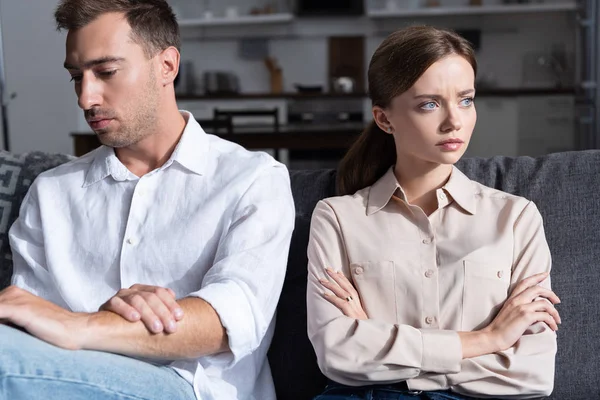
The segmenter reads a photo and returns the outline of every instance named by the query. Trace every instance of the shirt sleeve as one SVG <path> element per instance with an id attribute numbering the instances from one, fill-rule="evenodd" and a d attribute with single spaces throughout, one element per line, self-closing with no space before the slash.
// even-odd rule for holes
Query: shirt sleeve
<path id="1" fill-rule="evenodd" d="M 557 348 L 556 335 L 546 324 L 540 322 L 531 326 L 513 347 L 497 353 L 463 360 L 461 371 L 456 374 L 448 374 L 448 382 L 454 391 L 467 395 L 471 395 L 523 399 L 549 396 L 553 389 L 555 364 L 555 356 Z M 551 271 L 551 256 L 544 232 L 542 218 L 534 203 L 529 202 L 514 225 L 514 252 L 510 291 L 523 279 L 538 273 Z M 539 284 L 550 289 L 550 278 Z"/>
<path id="2" fill-rule="evenodd" d="M 47 266 L 38 192 L 38 182 L 35 180 L 21 204 L 19 216 L 9 231 L 9 239 L 13 260 L 13 267 L 12 284 L 69 310 L 69 308 L 60 295 Z"/>
<path id="3" fill-rule="evenodd" d="M 318 279 L 327 279 L 325 268 L 339 269 L 349 278 L 350 272 L 343 237 L 335 212 L 327 202 L 321 201 L 317 205 L 312 217 L 308 251 L 308 283 L 307 292 L 308 334 L 314 348 L 321 371 L 329 378 L 340 383 L 353 386 L 397 382 L 416 377 L 425 372 L 433 372 L 441 374 L 459 372 L 462 355 L 462 348 L 457 332 L 445 330 L 419 329 L 406 325 L 392 324 L 373 319 L 357 320 L 345 316 L 339 309 L 328 302 L 323 296 L 325 290 Z"/>
<path id="4" fill-rule="evenodd" d="M 228 336 L 230 352 L 209 356 L 210 361 L 227 367 L 233 365 L 240 359 L 257 349 L 262 341 L 273 318 L 284 280 L 291 237 L 294 225 L 295 211 L 291 190 L 288 171 L 282 164 L 264 169 L 243 195 L 236 206 L 229 229 L 220 243 L 215 261 L 203 280 L 201 289 L 191 295 L 207 301 L 217 312 Z"/>

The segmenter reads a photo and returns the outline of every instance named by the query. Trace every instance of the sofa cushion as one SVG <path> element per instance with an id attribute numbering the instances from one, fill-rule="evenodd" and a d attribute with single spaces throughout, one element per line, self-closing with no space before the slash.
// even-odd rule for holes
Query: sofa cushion
<path id="1" fill-rule="evenodd" d="M 9 285 L 12 269 L 12 258 L 9 245 L 8 230 L 18 216 L 21 202 L 34 179 L 42 172 L 66 162 L 74 158 L 66 155 L 37 152 L 25 153 L 21 155 L 16 155 L 0 150 L 0 270 L 0 290 Z"/>
<path id="2" fill-rule="evenodd" d="M 295 227 L 292 237 L 284 286 L 277 309 L 275 333 L 269 351 L 269 361 L 273 376 L 278 399 L 309 399 L 324 387 L 326 380 L 317 367 L 315 354 L 307 336 L 306 293 L 307 277 L 307 251 L 310 222 L 313 210 L 320 199 L 333 196 L 335 192 L 332 183 L 335 179 L 335 171 L 331 170 L 319 171 L 290 171 L 292 189 L 296 210 Z"/>

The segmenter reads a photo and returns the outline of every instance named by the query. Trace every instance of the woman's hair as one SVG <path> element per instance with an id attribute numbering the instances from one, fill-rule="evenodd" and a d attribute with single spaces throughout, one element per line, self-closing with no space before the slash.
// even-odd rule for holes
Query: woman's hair
<path id="1" fill-rule="evenodd" d="M 373 106 L 387 108 L 393 99 L 411 88 L 426 70 L 433 64 L 444 57 L 455 54 L 464 57 L 471 65 L 477 74 L 477 65 L 473 49 L 468 41 L 454 32 L 427 26 L 412 26 L 393 33 L 382 42 L 371 58 L 368 73 L 369 95 Z M 337 175 L 337 195 L 352 194 L 361 189 L 374 184 L 396 161 L 396 150 L 393 135 L 383 132 L 373 120 L 361 134 L 340 163 Z"/>
<path id="2" fill-rule="evenodd" d="M 151 58 L 159 52 L 171 46 L 180 50 L 180 33 L 178 24 L 172 9 L 166 0 L 61 0 L 55 12 L 55 18 L 58 30 L 74 30 L 79 29 L 87 25 L 103 14 L 115 12 L 124 14 L 131 28 L 131 39 L 142 47 L 147 57 Z"/>

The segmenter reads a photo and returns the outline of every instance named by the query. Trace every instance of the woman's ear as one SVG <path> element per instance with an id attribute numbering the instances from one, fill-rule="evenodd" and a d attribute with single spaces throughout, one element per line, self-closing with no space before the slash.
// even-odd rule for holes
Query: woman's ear
<path id="1" fill-rule="evenodd" d="M 373 119 L 380 129 L 389 134 L 392 134 L 395 130 L 388 118 L 385 110 L 378 106 L 374 106 L 372 110 L 373 115 Z"/>

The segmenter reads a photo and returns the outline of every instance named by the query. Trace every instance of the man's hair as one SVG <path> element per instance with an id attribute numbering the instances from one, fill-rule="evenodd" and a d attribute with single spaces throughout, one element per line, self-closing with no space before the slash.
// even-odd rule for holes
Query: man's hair
<path id="1" fill-rule="evenodd" d="M 168 47 L 173 46 L 180 50 L 180 36 L 179 27 L 173 11 L 166 0 L 61 0 L 55 12 L 55 17 L 58 30 L 75 30 L 84 27 L 105 13 L 123 13 L 131 28 L 131 39 L 136 43 L 142 46 L 146 55 L 150 58 Z"/>

